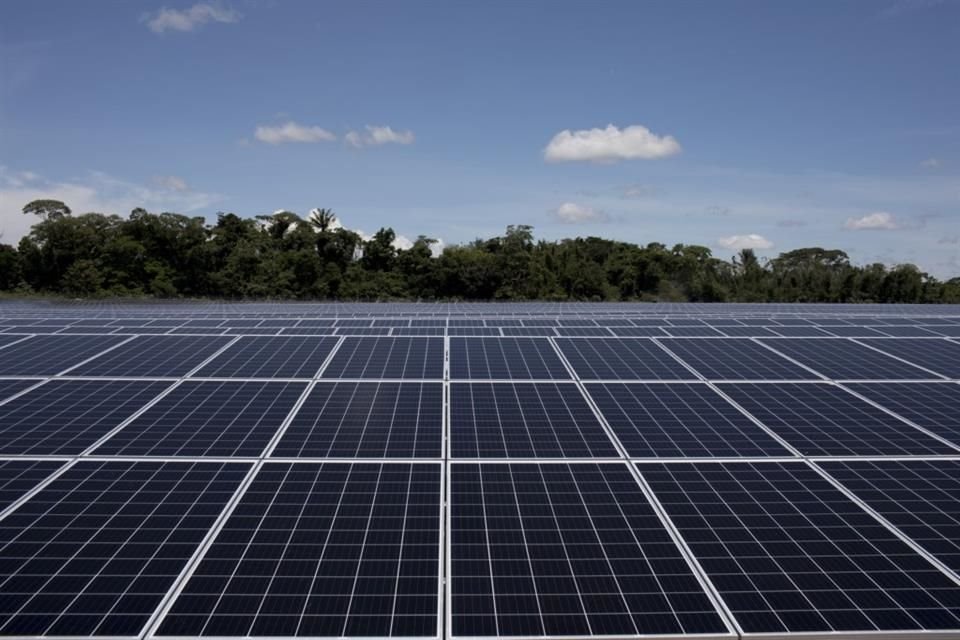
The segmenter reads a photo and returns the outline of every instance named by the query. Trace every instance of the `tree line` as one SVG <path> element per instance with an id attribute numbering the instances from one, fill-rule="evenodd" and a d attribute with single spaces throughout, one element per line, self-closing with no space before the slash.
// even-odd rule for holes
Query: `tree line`
<path id="1" fill-rule="evenodd" d="M 509 225 L 503 235 L 447 247 L 434 256 L 435 240 L 421 235 L 407 248 L 396 248 L 394 230 L 384 227 L 368 239 L 339 225 L 330 209 L 315 209 L 305 218 L 287 210 L 246 220 L 232 213 L 220 213 L 211 225 L 204 218 L 134 209 L 128 218 L 97 213 L 73 215 L 66 203 L 40 199 L 26 205 L 22 211 L 39 219 L 16 247 L 0 243 L 0 291 L 77 296 L 125 296 L 376 300 L 393 299 L 810 302 L 960 303 L 960 277 L 941 282 L 910 263 L 889 267 L 882 264 L 854 265 L 843 251 L 812 247 L 785 252 L 770 260 L 761 260 L 748 248 L 727 260 L 714 256 L 708 247 L 693 245 L 635 244 L 592 237 L 553 241 L 535 240 L 530 225 Z"/>

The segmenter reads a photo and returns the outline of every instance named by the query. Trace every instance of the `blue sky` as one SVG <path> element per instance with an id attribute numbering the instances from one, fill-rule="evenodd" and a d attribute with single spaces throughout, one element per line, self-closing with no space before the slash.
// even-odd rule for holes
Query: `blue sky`
<path id="1" fill-rule="evenodd" d="M 724 258 L 749 245 L 768 257 L 804 245 L 846 249 L 857 262 L 913 262 L 941 277 L 960 275 L 960 1 L 914 0 L 767 2 L 338 2 L 239 0 L 15 1 L 0 3 L 0 227 L 3 242 L 15 242 L 30 226 L 18 209 L 35 196 L 59 197 L 78 211 L 126 213 L 135 206 L 209 216 L 228 210 L 248 217 L 284 208 L 305 214 L 314 206 L 332 207 L 347 226 L 371 232 L 387 224 L 410 239 L 422 233 L 451 244 L 498 234 L 509 224 L 530 224 L 543 239 L 592 234 L 635 242 L 702 243 Z"/>

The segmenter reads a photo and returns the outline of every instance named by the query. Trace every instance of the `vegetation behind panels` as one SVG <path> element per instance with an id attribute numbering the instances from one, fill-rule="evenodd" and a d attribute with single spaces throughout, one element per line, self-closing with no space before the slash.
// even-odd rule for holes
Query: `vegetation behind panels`
<path id="1" fill-rule="evenodd" d="M 42 199 L 25 205 L 23 213 L 41 218 L 17 247 L 0 244 L 0 289 L 14 292 L 79 296 L 121 296 L 336 299 L 602 300 L 836 302 L 960 302 L 960 277 L 942 283 L 909 263 L 889 268 L 882 264 L 852 265 L 844 251 L 815 248 L 796 249 L 762 262 L 747 248 L 728 261 L 713 256 L 709 247 L 652 243 L 643 246 L 593 237 L 537 242 L 529 225 L 508 226 L 505 235 L 447 247 L 435 257 L 432 239 L 421 235 L 408 249 L 395 248 L 395 231 L 385 227 L 368 239 L 337 224 L 331 210 L 315 210 L 305 219 L 289 211 L 248 219 L 222 212 L 211 226 L 203 218 L 135 209 L 128 218 L 94 213 L 73 216 L 65 203 Z"/>

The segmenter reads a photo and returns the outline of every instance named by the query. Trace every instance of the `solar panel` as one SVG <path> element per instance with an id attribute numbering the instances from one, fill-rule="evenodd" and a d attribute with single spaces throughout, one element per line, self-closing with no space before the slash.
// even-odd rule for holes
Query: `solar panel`
<path id="1" fill-rule="evenodd" d="M 749 339 L 735 338 L 715 339 L 664 339 L 660 343 L 708 380 L 791 380 L 818 379 L 817 375 L 805 369 Z"/>
<path id="2" fill-rule="evenodd" d="M 11 376 L 33 376 L 54 375 L 124 341 L 129 338 L 113 335 L 44 335 L 33 337 L 27 340 L 4 347 L 0 352 L 0 375 Z"/>
<path id="3" fill-rule="evenodd" d="M 852 341 L 844 339 L 817 339 L 772 338 L 760 340 L 765 344 L 827 377 L 835 380 L 902 379 L 937 379 L 938 376 Z"/>
<path id="4" fill-rule="evenodd" d="M 721 329 L 723 334 L 729 337 L 753 337 L 776 336 L 779 335 L 769 328 L 765 327 L 751 326 L 742 326 L 738 327 L 732 326 L 726 326 Z"/>
<path id="5" fill-rule="evenodd" d="M 941 326 L 931 327 L 929 328 L 934 331 L 943 336 L 956 338 L 960 336 L 960 325 L 945 325 Z"/>
<path id="6" fill-rule="evenodd" d="M 664 328 L 665 332 L 670 336 L 681 337 L 717 337 L 725 335 L 718 330 L 711 327 L 703 326 L 670 326 Z"/>
<path id="7" fill-rule="evenodd" d="M 452 455 L 459 458 L 618 457 L 617 450 L 576 386 L 570 383 L 456 383 L 451 385 L 450 408 L 450 434 Z"/>
<path id="8" fill-rule="evenodd" d="M 227 337 L 152 335 L 136 337 L 129 342 L 69 371 L 70 376 L 101 376 L 180 377 L 188 373 L 232 340 Z"/>
<path id="9" fill-rule="evenodd" d="M 879 327 L 878 331 L 888 336 L 895 337 L 937 337 L 940 335 L 933 330 L 922 327 L 910 325 L 911 326 L 889 326 Z"/>
<path id="10" fill-rule="evenodd" d="M 334 337 L 242 337 L 195 373 L 193 377 L 294 378 L 313 378 L 339 340 Z"/>
<path id="11" fill-rule="evenodd" d="M 389 382 L 319 382 L 311 391 L 286 430 L 271 455 L 275 457 L 303 457 L 332 458 L 357 457 L 371 458 L 388 457 L 442 457 L 443 423 L 443 389 L 441 383 Z"/>
<path id="12" fill-rule="evenodd" d="M 570 375 L 548 340 L 543 338 L 481 338 L 459 337 L 450 339 L 450 379 L 498 379 L 502 380 L 519 379 L 569 379 Z"/>
<path id="13" fill-rule="evenodd" d="M 459 326 L 451 325 L 447 327 L 447 335 L 452 336 L 498 336 L 502 335 L 499 328 L 475 326 Z"/>
<path id="14" fill-rule="evenodd" d="M 833 336 L 857 338 L 866 337 L 882 337 L 884 334 L 877 330 L 871 328 L 860 326 L 834 326 L 826 329 L 825 331 Z"/>
<path id="15" fill-rule="evenodd" d="M 824 330 L 813 326 L 778 326 L 771 328 L 774 333 L 784 337 L 827 337 L 831 334 Z"/>
<path id="16" fill-rule="evenodd" d="M 0 460 L 0 512 L 5 510 L 32 490 L 63 466 L 64 461 L 25 459 L 11 459 L 7 460 Z"/>
<path id="17" fill-rule="evenodd" d="M 263 466 L 158 627 L 157 636 L 352 637 L 435 637 L 439 635 L 440 536 L 441 526 L 441 464 L 267 463 Z"/>
<path id="18" fill-rule="evenodd" d="M 571 339 L 559 338 L 554 341 L 581 380 L 619 380 L 623 379 L 646 380 L 695 380 L 697 376 L 651 340 L 642 338 L 602 339 Z"/>
<path id="19" fill-rule="evenodd" d="M 521 327 L 504 327 L 501 329 L 503 336 L 545 336 L 552 337 L 558 335 L 556 331 L 553 327 L 545 326 L 525 326 Z"/>
<path id="20" fill-rule="evenodd" d="M 945 383 L 863 383 L 859 384 L 845 384 L 845 386 L 960 447 L 960 385 Z"/>
<path id="21" fill-rule="evenodd" d="M 880 338 L 882 339 L 863 339 L 863 343 L 890 354 L 950 378 L 960 379 L 960 344 L 944 339 L 903 338 L 895 339 Z"/>
<path id="22" fill-rule="evenodd" d="M 559 336 L 571 336 L 594 337 L 610 337 L 612 334 L 610 329 L 604 327 L 575 326 L 571 327 L 558 327 L 555 330 Z"/>
<path id="23" fill-rule="evenodd" d="M 914 632 L 960 628 L 960 586 L 803 462 L 732 462 L 728 463 L 670 463 L 638 464 L 639 469 L 745 633 Z"/>
<path id="24" fill-rule="evenodd" d="M 668 335 L 664 328 L 649 326 L 643 326 L 635 327 L 627 326 L 625 327 L 610 327 L 609 332 L 616 336 L 627 337 L 664 337 Z"/>
<path id="25" fill-rule="evenodd" d="M 123 422 L 168 387 L 170 383 L 142 381 L 101 381 L 54 380 L 0 405 L 0 455 L 79 455 Z"/>
<path id="26" fill-rule="evenodd" d="M 753 456 L 790 456 L 791 452 L 729 402 L 704 384 L 692 383 L 649 384 L 637 383 L 586 384 L 587 391 L 627 452 L 632 457 L 730 457 Z"/>
<path id="27" fill-rule="evenodd" d="M 805 383 L 779 384 L 718 384 L 721 390 L 804 455 L 817 456 L 883 455 L 923 455 L 956 453 L 955 449 L 834 385 Z"/>
<path id="28" fill-rule="evenodd" d="M 625 464 L 532 464 L 458 463 L 450 465 L 450 575 L 448 581 L 453 637 L 563 637 L 727 633 L 727 627 Z"/>
<path id="29" fill-rule="evenodd" d="M 433 379 L 442 379 L 444 354 L 443 339 L 431 337 L 346 337 L 322 374 L 322 378 Z"/>
<path id="30" fill-rule="evenodd" d="M 259 456 L 277 432 L 306 387 L 306 382 L 187 381 L 174 389 L 95 449 L 96 455 L 157 456 Z"/>
<path id="31" fill-rule="evenodd" d="M 0 521 L 0 556 L 3 568 L 0 585 L 0 634 L 7 636 L 138 636 L 251 467 L 247 464 L 128 461 L 79 461 Z"/>
<path id="32" fill-rule="evenodd" d="M 925 460 L 862 460 L 824 461 L 817 464 L 845 487 L 921 547 L 953 570 L 960 571 L 960 461 L 947 459 Z"/>
<path id="33" fill-rule="evenodd" d="M 38 383 L 38 380 L 28 380 L 2 379 L 0 382 L 0 402 Z"/>

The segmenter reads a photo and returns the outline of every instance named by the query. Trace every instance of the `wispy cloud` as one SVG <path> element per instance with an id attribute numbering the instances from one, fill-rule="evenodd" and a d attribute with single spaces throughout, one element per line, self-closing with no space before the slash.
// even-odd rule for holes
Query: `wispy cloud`
<path id="1" fill-rule="evenodd" d="M 336 140 L 336 135 L 329 131 L 318 126 L 312 126 L 302 125 L 292 121 L 279 125 L 263 125 L 256 128 L 254 135 L 256 139 L 267 144 L 276 145 L 288 143 L 315 143 Z"/>
<path id="2" fill-rule="evenodd" d="M 941 166 L 939 159 L 932 157 L 921 161 L 920 166 L 929 169 L 935 169 Z"/>
<path id="3" fill-rule="evenodd" d="M 160 185 L 155 182 L 150 186 L 130 182 L 102 172 L 92 171 L 82 176 L 64 181 L 51 180 L 29 172 L 16 172 L 0 166 L 0 231 L 3 235 L 3 242 L 14 243 L 29 232 L 36 219 L 22 214 L 21 208 L 27 203 L 37 199 L 55 199 L 68 203 L 75 215 L 90 212 L 125 215 L 138 206 L 153 211 L 170 211 L 190 213 L 210 207 L 223 199 L 220 194 L 197 191 L 184 184 L 185 188 L 179 189 L 171 185 Z"/>
<path id="4" fill-rule="evenodd" d="M 557 133 L 550 141 L 544 151 L 545 160 L 552 163 L 559 162 L 582 161 L 598 163 L 611 163 L 623 160 L 664 158 L 681 152 L 681 145 L 671 136 L 658 136 L 642 125 L 627 126 L 622 130 L 610 123 L 605 129 L 596 128 L 576 131 L 566 130 Z"/>
<path id="5" fill-rule="evenodd" d="M 358 148 L 388 144 L 394 144 L 407 145 L 411 144 L 416 140 L 413 132 L 409 130 L 401 131 L 396 131 L 389 126 L 382 126 L 366 125 L 365 132 L 359 132 L 352 130 L 348 131 L 344 137 L 345 142 L 351 146 Z"/>
<path id="6" fill-rule="evenodd" d="M 849 230 L 893 230 L 899 228 L 899 225 L 893 214 L 886 212 L 873 212 L 860 217 L 852 217 L 848 218 L 845 224 L 845 228 Z"/>
<path id="7" fill-rule="evenodd" d="M 889 19 L 916 12 L 928 9 L 944 4 L 944 0 L 897 0 L 884 8 L 878 13 L 879 17 Z"/>
<path id="8" fill-rule="evenodd" d="M 242 15 L 230 7 L 216 3 L 198 3 L 186 9 L 172 9 L 165 6 L 153 14 L 146 14 L 141 18 L 141 22 L 145 22 L 149 29 L 155 33 L 163 33 L 167 31 L 186 32 L 192 31 L 208 22 L 234 23 L 240 20 Z"/>
<path id="9" fill-rule="evenodd" d="M 596 222 L 605 222 L 609 221 L 609 216 L 604 212 L 585 205 L 569 202 L 560 205 L 558 208 L 551 212 L 552 217 L 561 222 L 573 224 Z"/>
<path id="10" fill-rule="evenodd" d="M 717 245 L 722 248 L 730 250 L 755 249 L 770 249 L 774 247 L 773 242 L 758 234 L 747 234 L 743 235 L 733 235 L 717 239 Z"/>
<path id="11" fill-rule="evenodd" d="M 153 180 L 154 184 L 162 188 L 177 192 L 184 192 L 190 190 L 185 180 L 181 177 L 170 175 L 164 176 L 154 176 Z"/>

